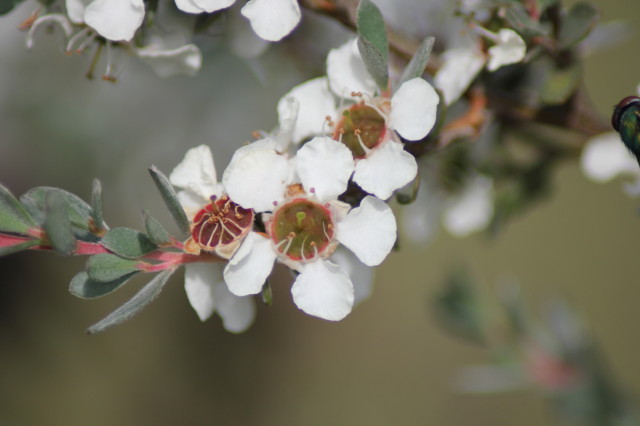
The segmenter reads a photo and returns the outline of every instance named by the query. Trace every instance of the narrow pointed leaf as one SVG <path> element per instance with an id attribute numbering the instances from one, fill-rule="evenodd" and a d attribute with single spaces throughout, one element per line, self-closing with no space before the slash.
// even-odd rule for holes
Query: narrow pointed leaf
<path id="1" fill-rule="evenodd" d="M 395 88 L 396 90 L 405 82 L 414 78 L 422 76 L 426 68 L 432 49 L 435 40 L 433 36 L 428 36 L 423 41 L 409 63 L 404 70 L 401 78 Z"/>
<path id="2" fill-rule="evenodd" d="M 399 204 L 407 205 L 413 203 L 417 197 L 421 182 L 419 173 L 414 180 L 410 182 L 406 185 L 396 191 L 396 198 Z"/>
<path id="3" fill-rule="evenodd" d="M 103 218 L 102 197 L 102 188 L 101 183 L 98 179 L 94 179 L 93 184 L 92 193 L 91 216 L 93 220 L 93 225 L 95 229 L 98 233 L 101 233 L 108 229 L 108 228 Z"/>
<path id="4" fill-rule="evenodd" d="M 272 305 L 273 301 L 273 293 L 269 281 L 266 281 L 262 289 L 262 300 L 265 305 L 270 306 Z"/>
<path id="5" fill-rule="evenodd" d="M 78 297 L 87 299 L 100 297 L 116 290 L 133 276 L 137 272 L 132 272 L 115 280 L 107 282 L 101 282 L 92 279 L 86 271 L 81 271 L 73 277 L 70 284 L 69 291 L 74 295 Z"/>
<path id="6" fill-rule="evenodd" d="M 145 234 L 129 228 L 120 227 L 109 230 L 102 239 L 101 243 L 111 251 L 122 257 L 131 258 L 138 258 L 158 248 Z"/>
<path id="7" fill-rule="evenodd" d="M 88 260 L 86 266 L 87 273 L 91 279 L 99 282 L 106 283 L 113 281 L 140 270 L 138 261 L 124 259 L 115 255 L 107 253 L 101 253 L 91 256 Z"/>
<path id="8" fill-rule="evenodd" d="M 28 230 L 37 226 L 31 218 L 29 214 L 16 198 L 11 193 L 8 189 L 1 185 L 0 186 L 0 231 L 4 232 L 27 233 Z"/>
<path id="9" fill-rule="evenodd" d="M 177 197 L 177 195 L 173 187 L 167 177 L 159 170 L 154 166 L 150 166 L 149 172 L 157 187 L 160 192 L 162 197 L 172 216 L 176 222 L 181 232 L 186 236 L 190 234 L 189 221 Z"/>
<path id="10" fill-rule="evenodd" d="M 382 15 L 377 7 L 369 0 L 361 0 L 357 13 L 358 41 L 358 48 L 368 70 L 378 85 L 383 90 L 387 89 L 388 82 L 388 44 L 384 21 Z"/>
<path id="11" fill-rule="evenodd" d="M 513 3 L 508 7 L 505 18 L 511 28 L 512 28 L 521 35 L 527 37 L 531 37 L 545 35 L 549 35 L 549 30 L 546 26 L 541 25 L 539 21 L 533 19 L 526 7 L 522 4 Z"/>
<path id="12" fill-rule="evenodd" d="M 92 334 L 98 333 L 104 331 L 113 326 L 123 323 L 138 313 L 158 296 L 162 290 L 175 269 L 169 269 L 159 273 L 136 294 L 132 298 L 119 308 L 110 314 L 104 319 L 88 328 L 87 333 Z"/>
<path id="13" fill-rule="evenodd" d="M 4 246 L 0 246 L 0 257 L 26 250 L 32 247 L 36 246 L 40 244 L 40 240 L 30 240 L 12 245 Z"/>
<path id="14" fill-rule="evenodd" d="M 155 244 L 160 245 L 169 243 L 171 238 L 170 235 L 160 223 L 159 221 L 152 216 L 147 210 L 143 210 L 143 218 L 145 226 L 146 231 L 150 240 Z"/>
<path id="15" fill-rule="evenodd" d="M 596 25 L 600 19 L 600 13 L 595 7 L 589 3 L 581 2 L 573 5 L 562 21 L 560 31 L 558 36 L 558 40 L 560 48 L 569 48 L 581 41 L 587 36 Z"/>
<path id="16" fill-rule="evenodd" d="M 68 216 L 68 211 L 65 205 L 65 201 L 60 193 L 52 192 L 47 195 L 46 204 L 46 214 L 44 224 L 45 231 L 54 249 L 59 252 L 66 255 L 71 255 L 75 250 L 76 244 L 76 240 L 73 233 L 70 220 Z"/>

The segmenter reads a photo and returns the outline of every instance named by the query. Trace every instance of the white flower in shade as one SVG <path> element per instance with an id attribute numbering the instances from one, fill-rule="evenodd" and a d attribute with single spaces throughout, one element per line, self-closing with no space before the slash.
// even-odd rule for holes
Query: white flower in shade
<path id="1" fill-rule="evenodd" d="M 476 45 L 471 44 L 467 46 L 448 49 L 441 55 L 442 63 L 434 77 L 434 85 L 442 91 L 446 105 L 449 105 L 458 100 L 467 89 L 485 65 L 486 59 L 484 55 Z"/>
<path id="2" fill-rule="evenodd" d="M 176 166 L 170 175 L 170 180 L 173 185 L 181 189 L 178 193 L 178 197 L 191 223 L 191 236 L 185 244 L 185 250 L 192 253 L 198 253 L 202 250 L 214 253 L 221 257 L 231 258 L 238 249 L 242 240 L 247 238 L 253 225 L 253 212 L 242 208 L 224 196 L 222 185 L 218 183 L 211 150 L 206 146 L 202 145 L 188 151 L 181 163 Z M 255 308 L 250 298 L 242 298 L 229 293 L 223 278 L 224 265 L 218 258 L 216 262 L 202 263 L 192 263 L 185 265 L 185 288 L 189 301 L 201 320 L 207 320 L 216 310 L 222 318 L 225 328 L 233 332 L 243 332 L 252 322 L 255 316 Z"/>
<path id="3" fill-rule="evenodd" d="M 112 41 L 130 41 L 143 21 L 145 13 L 144 0 L 66 0 L 66 6 L 68 15 L 71 21 L 77 24 L 85 23 L 103 37 Z"/>
<path id="4" fill-rule="evenodd" d="M 238 295 L 256 294 L 260 291 L 276 260 L 300 273 L 292 285 L 293 302 L 304 312 L 324 319 L 337 321 L 349 314 L 354 302 L 354 286 L 349 274 L 349 267 L 357 276 L 358 263 L 350 263 L 347 269 L 329 260 L 339 244 L 349 248 L 363 265 L 372 266 L 380 264 L 391 250 L 396 239 L 396 223 L 392 212 L 386 203 L 374 197 L 367 196 L 358 208 L 349 210 L 350 206 L 336 199 L 344 192 L 353 169 L 353 161 L 351 151 L 342 144 L 327 137 L 315 137 L 298 150 L 295 168 L 301 184 L 292 184 L 288 180 L 290 163 L 285 159 L 277 161 L 273 141 L 257 141 L 261 146 L 234 156 L 223 178 L 226 189 L 234 199 L 244 199 L 261 211 L 272 211 L 263 215 L 267 236 L 257 234 L 245 241 L 225 269 L 224 276 L 231 292 Z M 263 193 L 263 187 L 269 188 L 267 198 Z M 367 290 L 364 284 L 361 294 L 366 295 Z M 370 282 L 369 278 L 360 276 L 363 281 Z M 264 169 L 271 169 L 271 174 L 264 173 Z M 280 191 L 271 190 L 279 186 Z"/>
<path id="5" fill-rule="evenodd" d="M 443 220 L 445 229 L 452 235 L 458 237 L 464 237 L 474 232 L 484 229 L 489 223 L 493 215 L 494 210 L 493 201 L 494 197 L 493 186 L 493 180 L 487 177 L 481 175 L 477 175 L 468 182 L 461 192 L 449 200 L 443 212 Z"/>
<path id="6" fill-rule="evenodd" d="M 635 182 L 627 184 L 625 188 L 628 194 L 632 196 L 636 196 L 640 195 L 640 169 L 637 161 L 628 150 L 622 142 L 618 133 L 614 131 L 599 134 L 589 140 L 583 150 L 581 158 L 581 168 L 584 174 L 590 179 L 595 182 L 602 183 L 607 182 L 619 176 L 626 176 L 634 178 Z"/>
<path id="7" fill-rule="evenodd" d="M 503 66 L 520 62 L 524 59 L 526 52 L 526 44 L 522 38 L 514 31 L 510 29 L 502 29 L 496 34 L 488 38 L 497 43 L 488 50 L 489 56 L 487 67 L 488 71 L 494 71 Z"/>
<path id="8" fill-rule="evenodd" d="M 271 41 L 278 41 L 290 33 L 299 23 L 301 16 L 299 5 L 297 0 L 250 0 L 241 10 L 242 15 L 248 19 L 255 33 L 264 40 Z M 228 8 L 234 4 L 236 0 L 175 0 L 177 7 L 184 12 L 196 14 L 205 12 L 209 13 Z"/>

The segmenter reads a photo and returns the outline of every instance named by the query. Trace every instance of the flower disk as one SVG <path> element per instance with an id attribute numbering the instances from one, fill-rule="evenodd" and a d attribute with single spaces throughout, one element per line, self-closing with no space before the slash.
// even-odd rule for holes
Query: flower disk
<path id="1" fill-rule="evenodd" d="M 225 196 L 218 199 L 214 196 L 208 204 L 196 214 L 193 220 L 192 230 L 191 234 L 194 241 L 205 251 L 213 251 L 220 248 L 234 243 L 246 235 L 252 228 L 254 216 L 253 210 L 243 208 Z"/>
<path id="2" fill-rule="evenodd" d="M 323 255 L 332 244 L 334 229 L 330 211 L 320 204 L 304 198 L 297 198 L 279 207 L 273 216 L 269 229 L 270 235 L 276 246 L 278 252 L 295 261 L 312 259 L 319 255 Z"/>
<path id="3" fill-rule="evenodd" d="M 382 140 L 386 129 L 385 120 L 375 109 L 369 106 L 361 104 L 357 104 L 344 111 L 341 119 L 334 133 L 333 138 L 340 141 L 349 148 L 356 159 L 364 158 L 367 153 L 364 147 L 371 149 L 378 145 Z"/>

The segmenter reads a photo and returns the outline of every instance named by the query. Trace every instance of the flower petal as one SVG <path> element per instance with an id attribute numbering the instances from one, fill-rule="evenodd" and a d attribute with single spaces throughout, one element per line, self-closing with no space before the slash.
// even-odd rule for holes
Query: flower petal
<path id="1" fill-rule="evenodd" d="M 377 89 L 377 85 L 372 77 L 367 70 L 357 46 L 357 39 L 354 39 L 335 49 L 331 49 L 327 57 L 327 74 L 329 82 L 329 86 L 333 93 L 339 97 L 352 99 L 351 92 L 361 92 L 365 94 L 374 95 Z"/>
<path id="2" fill-rule="evenodd" d="M 307 138 L 325 133 L 327 132 L 326 119 L 327 116 L 334 118 L 336 113 L 335 102 L 333 95 L 329 89 L 327 77 L 321 77 L 310 80 L 295 87 L 281 98 L 278 104 L 278 112 L 281 124 L 284 118 L 290 116 L 289 110 L 291 107 L 288 99 L 296 99 L 298 103 L 297 119 L 294 126 L 292 137 L 294 143 L 298 143 Z"/>
<path id="3" fill-rule="evenodd" d="M 184 159 L 174 168 L 169 177 L 170 182 L 175 186 L 179 188 L 186 189 L 200 196 L 204 200 L 209 200 L 211 195 L 222 196 L 222 188 L 217 182 L 216 172 L 212 154 L 210 148 L 204 144 L 199 146 L 189 149 L 185 155 Z"/>
<path id="4" fill-rule="evenodd" d="M 443 63 L 434 78 L 434 85 L 443 92 L 443 96 L 447 106 L 456 101 L 467 89 L 471 83 L 484 66 L 486 60 L 483 54 L 474 44 L 470 46 L 451 49 L 446 50 L 442 56 Z"/>
<path id="5" fill-rule="evenodd" d="M 444 227 L 450 234 L 459 237 L 464 237 L 474 232 L 484 229 L 489 223 L 494 212 L 493 201 L 493 181 L 489 178 L 479 175 L 471 181 L 460 195 L 450 203 L 444 212 Z"/>
<path id="6" fill-rule="evenodd" d="M 293 135 L 299 111 L 299 102 L 296 98 L 290 97 L 285 98 L 281 98 L 278 104 L 279 125 L 277 131 L 272 136 L 276 142 L 276 150 L 279 152 L 286 152 L 291 144 L 294 140 Z"/>
<path id="7" fill-rule="evenodd" d="M 67 14 L 69 18 L 73 23 L 80 24 L 84 22 L 84 14 L 86 6 L 91 3 L 92 0 L 66 0 L 66 6 Z"/>
<path id="8" fill-rule="evenodd" d="M 179 9 L 184 12 L 188 13 L 195 14 L 203 13 L 205 11 L 203 9 L 197 6 L 194 0 L 175 0 L 175 3 L 178 8 Z"/>
<path id="9" fill-rule="evenodd" d="M 286 157 L 277 153 L 275 149 L 276 143 L 272 138 L 266 138 L 242 147 L 235 152 L 229 165 L 223 175 L 223 183 L 226 191 L 231 199 L 245 208 L 253 208 L 256 212 L 271 211 L 274 207 L 274 203 L 278 203 L 283 200 L 289 172 L 289 163 Z"/>
<path id="10" fill-rule="evenodd" d="M 522 38 L 514 31 L 510 29 L 502 29 L 497 33 L 498 40 L 496 45 L 488 49 L 489 57 L 489 61 L 486 68 L 490 71 L 494 71 L 503 66 L 519 62 L 524 59 L 526 52 L 526 44 Z"/>
<path id="11" fill-rule="evenodd" d="M 390 208 L 384 201 L 372 196 L 367 196 L 362 201 L 359 207 L 351 210 L 345 219 L 338 223 L 336 233 L 338 241 L 351 250 L 365 265 L 372 266 L 380 264 L 390 252 L 396 240 L 397 227 L 394 215 Z"/>
<path id="12" fill-rule="evenodd" d="M 202 55 L 199 48 L 193 44 L 187 44 L 174 49 L 159 49 L 153 46 L 137 49 L 136 54 L 151 66 L 158 76 L 163 77 L 168 77 L 180 74 L 193 76 L 200 70 L 202 63 Z"/>
<path id="13" fill-rule="evenodd" d="M 600 134 L 590 139 L 583 150 L 581 158 L 581 167 L 585 175 L 592 180 L 599 183 L 606 182 L 622 174 L 640 175 L 640 171 L 638 167 L 638 163 L 632 156 L 622 142 L 618 133 L 613 131 Z"/>
<path id="14" fill-rule="evenodd" d="M 230 10 L 228 18 L 229 22 L 226 29 L 229 33 L 229 44 L 233 52 L 241 58 L 249 59 L 256 58 L 262 54 L 269 46 L 269 42 L 257 36 L 251 27 L 250 23 L 245 18 L 241 16 L 240 11 L 236 6 Z"/>
<path id="15" fill-rule="evenodd" d="M 261 235 L 254 232 L 250 232 L 245 239 L 236 253 L 231 259 L 224 270 L 224 278 L 231 292 L 238 296 L 242 296 L 259 293 L 271 271 L 277 255 L 269 239 Z"/>
<path id="16" fill-rule="evenodd" d="M 391 109 L 389 126 L 394 129 L 404 138 L 410 140 L 419 140 L 425 137 L 433 127 L 436 119 L 439 96 L 430 84 L 420 77 L 405 81 L 393 96 L 391 102 Z"/>
<path id="17" fill-rule="evenodd" d="M 230 7 L 236 0 L 191 0 L 197 7 L 208 13 L 214 12 L 223 9 Z"/>
<path id="18" fill-rule="evenodd" d="M 347 185 L 354 168 L 354 163 L 352 153 L 345 145 L 325 136 L 314 138 L 303 146 L 297 153 L 297 172 L 307 193 L 313 193 L 321 202 L 335 199 L 347 189 Z"/>
<path id="19" fill-rule="evenodd" d="M 386 199 L 390 197 L 395 190 L 402 187 L 413 180 L 417 174 L 417 164 L 414 157 L 403 149 L 403 144 L 390 140 L 376 148 L 365 158 L 357 161 L 354 174 L 353 179 L 362 189 L 382 199 Z"/>
<path id="20" fill-rule="evenodd" d="M 214 295 L 214 288 L 218 285 L 225 285 L 222 274 L 223 266 L 221 263 L 192 263 L 185 266 L 185 289 L 189 302 L 198 315 L 201 321 L 207 320 L 213 313 L 216 305 Z"/>
<path id="21" fill-rule="evenodd" d="M 330 259 L 337 264 L 347 273 L 351 280 L 354 288 L 354 307 L 362 301 L 370 297 L 372 291 L 373 277 L 373 268 L 368 266 L 363 263 L 351 252 L 342 247 L 338 247 Z"/>
<path id="22" fill-rule="evenodd" d="M 85 8 L 84 22 L 93 28 L 102 36 L 113 41 L 127 41 L 131 40 L 144 19 L 145 11 L 143 0 L 95 0 Z"/>
<path id="23" fill-rule="evenodd" d="M 291 290 L 294 302 L 300 309 L 310 315 L 333 321 L 337 321 L 342 319 L 351 312 L 354 299 L 354 291 L 352 283 L 346 273 L 337 265 L 328 261 L 318 260 L 304 265 L 302 272 L 296 279 Z"/>
<path id="24" fill-rule="evenodd" d="M 240 333 L 246 331 L 253 322 L 256 315 L 256 308 L 253 298 L 249 296 L 243 297 L 239 297 L 232 294 L 224 283 L 214 286 L 214 296 L 216 303 L 216 308 L 220 317 L 222 318 L 224 328 L 228 331 L 234 333 Z"/>
<path id="25" fill-rule="evenodd" d="M 297 0 L 251 0 L 242 8 L 241 12 L 250 22 L 253 29 L 258 36 L 269 41 L 278 41 L 289 34 L 300 22 L 301 14 Z"/>

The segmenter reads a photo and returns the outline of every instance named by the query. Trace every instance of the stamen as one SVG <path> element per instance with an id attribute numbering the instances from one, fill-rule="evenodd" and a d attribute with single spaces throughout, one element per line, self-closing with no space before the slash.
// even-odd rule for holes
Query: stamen
<path id="1" fill-rule="evenodd" d="M 102 49 L 103 45 L 102 44 L 98 44 L 95 51 L 94 56 L 90 64 L 89 70 L 88 70 L 86 74 L 86 78 L 91 79 L 93 79 L 94 72 L 98 62 Z"/>
<path id="2" fill-rule="evenodd" d="M 369 155 L 369 154 L 371 151 L 364 143 L 361 137 L 361 133 L 362 133 L 360 129 L 354 129 L 354 135 L 356 136 L 361 147 L 365 153 L 365 156 Z"/>
<path id="3" fill-rule="evenodd" d="M 27 49 L 31 49 L 33 47 L 35 32 L 41 25 L 49 23 L 58 23 L 64 32 L 66 37 L 70 36 L 73 30 L 70 22 L 64 15 L 60 14 L 49 14 L 41 17 L 35 20 L 31 26 L 27 34 L 25 42 Z"/>
<path id="4" fill-rule="evenodd" d="M 111 51 L 111 47 L 112 43 L 108 40 L 106 43 L 106 53 L 107 61 L 105 73 L 102 77 L 103 80 L 115 83 L 116 82 L 116 78 L 113 74 L 113 65 Z"/>

